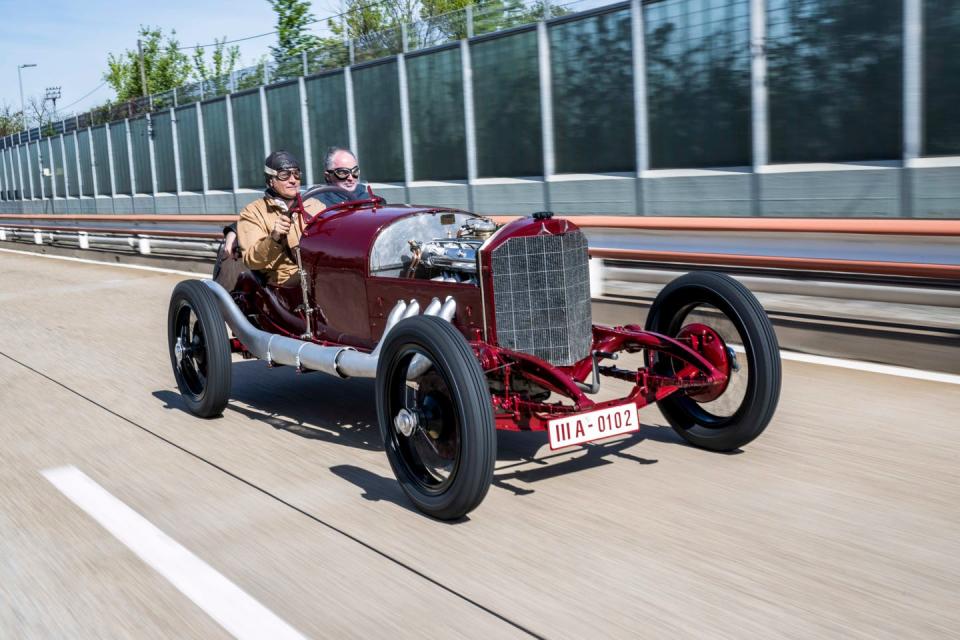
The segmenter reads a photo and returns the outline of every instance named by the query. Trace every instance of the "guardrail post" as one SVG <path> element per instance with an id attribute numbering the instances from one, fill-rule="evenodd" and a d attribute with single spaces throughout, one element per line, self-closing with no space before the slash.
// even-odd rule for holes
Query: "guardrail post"
<path id="1" fill-rule="evenodd" d="M 6 153 L 6 149 L 0 146 L 0 166 L 2 166 L 2 172 L 0 172 L 0 182 L 2 182 L 2 188 L 0 188 L 0 200 L 4 201 L 8 201 L 8 192 L 12 191 L 9 186 L 7 171 Z"/>
<path id="2" fill-rule="evenodd" d="M 474 184 L 477 178 L 477 157 L 474 104 L 473 97 L 472 61 L 469 44 L 466 39 L 461 39 L 460 44 L 462 79 L 463 87 L 465 138 L 467 171 L 467 190 L 468 210 L 475 211 Z"/>
<path id="3" fill-rule="evenodd" d="M 359 153 L 358 146 L 356 119 L 353 84 L 351 67 L 344 67 L 344 76 L 347 117 L 348 139 L 351 152 L 355 154 Z M 323 166 L 323 171 L 327 168 Z"/>
<path id="4" fill-rule="evenodd" d="M 903 41 L 903 152 L 901 172 L 901 207 L 903 216 L 910 217 L 915 215 L 914 193 L 911 172 L 914 160 L 922 156 L 923 146 L 923 24 L 923 0 L 904 0 L 903 5 L 904 22 Z"/>
<path id="5" fill-rule="evenodd" d="M 41 139 L 36 142 L 37 165 L 39 176 L 39 182 L 40 200 L 42 201 L 46 199 L 43 169 L 42 151 L 41 151 L 43 140 Z"/>
<path id="6" fill-rule="evenodd" d="M 410 187 L 414 179 L 414 164 L 412 152 L 412 142 L 410 124 L 408 86 L 404 54 L 400 52 L 397 56 L 401 125 L 402 145 L 406 202 L 411 201 Z"/>
<path id="7" fill-rule="evenodd" d="M 314 175 L 312 151 L 312 146 L 308 113 L 308 100 L 306 91 L 304 77 L 298 78 L 298 91 L 300 106 L 300 114 L 302 137 L 302 141 L 304 152 L 304 156 L 305 184 L 310 185 L 314 184 Z"/>
<path id="8" fill-rule="evenodd" d="M 131 206 L 132 208 L 135 196 L 138 192 L 139 185 L 137 185 L 134 164 L 132 142 L 132 137 L 130 128 L 129 117 L 124 122 L 128 161 L 128 168 L 130 176 Z"/>
<path id="9" fill-rule="evenodd" d="M 263 154 L 266 158 L 271 152 L 271 140 L 269 128 L 269 123 L 268 108 L 264 86 L 259 86 L 259 94 L 263 142 L 264 152 Z"/>
<path id="10" fill-rule="evenodd" d="M 51 190 L 50 196 L 51 202 L 51 211 L 56 214 L 55 203 L 57 194 L 56 183 L 56 166 L 54 160 L 52 137 L 46 137 L 48 156 L 48 168 L 50 172 Z"/>
<path id="11" fill-rule="evenodd" d="M 82 201 L 84 188 L 80 155 L 78 129 L 75 128 L 73 132 L 74 142 L 74 147 L 75 165 L 77 170 L 76 181 L 77 181 L 78 203 Z M 78 204 L 80 206 L 82 214 L 82 206 Z"/>
<path id="12" fill-rule="evenodd" d="M 151 249 L 150 242 L 149 238 L 143 237 L 138 237 L 138 250 L 141 255 L 151 255 Z"/>
<path id="13" fill-rule="evenodd" d="M 81 230 L 78 234 L 78 243 L 80 249 L 89 249 L 89 233 Z"/>
<path id="14" fill-rule="evenodd" d="M 21 146 L 19 143 L 15 149 L 15 153 L 17 166 L 17 170 L 19 175 L 20 191 L 21 201 L 26 201 L 26 184 L 24 180 L 21 153 Z M 32 186 L 31 188 L 31 199 L 32 197 Z"/>
<path id="15" fill-rule="evenodd" d="M 106 136 L 110 185 L 111 206 L 116 214 L 116 203 L 115 199 L 116 193 L 116 179 L 115 164 L 112 143 L 112 137 L 109 123 L 105 123 L 104 131 Z"/>
<path id="16" fill-rule="evenodd" d="M 543 190 L 544 208 L 548 211 L 551 207 L 550 181 L 555 171 L 555 155 L 553 121 L 552 86 L 550 60 L 549 40 L 546 22 L 540 21 L 537 25 L 538 57 L 539 84 L 540 92 L 542 141 L 543 165 Z"/>
<path id="17" fill-rule="evenodd" d="M 177 209 L 179 213 L 183 213 L 181 206 L 182 180 L 181 175 L 181 167 L 179 155 L 179 143 L 178 120 L 176 116 L 176 109 L 172 107 L 169 109 L 171 124 L 171 137 L 173 156 L 175 179 L 175 188 L 177 199 Z"/>
<path id="18" fill-rule="evenodd" d="M 154 209 L 154 213 L 158 213 L 157 194 L 157 176 L 155 152 L 154 137 L 154 132 L 152 118 L 152 112 L 145 115 L 145 120 L 147 127 L 147 132 L 148 154 L 151 182 L 151 190 L 153 198 Z"/>
<path id="19" fill-rule="evenodd" d="M 198 139 L 201 161 L 201 189 L 202 187 L 204 213 L 206 213 L 207 207 L 207 196 L 209 189 L 209 183 L 206 152 L 203 117 L 200 103 L 195 103 L 197 117 L 198 131 Z"/>
<path id="20" fill-rule="evenodd" d="M 43 239 L 42 232 L 37 229 L 33 229 L 34 237 L 34 243 L 37 245 L 43 245 Z"/>
<path id="21" fill-rule="evenodd" d="M 94 146 L 94 141 L 92 131 L 92 126 L 88 126 L 88 153 L 90 161 L 93 191 L 94 205 L 94 211 L 96 214 L 96 199 L 99 195 L 96 156 Z"/>
<path id="22" fill-rule="evenodd" d="M 59 136 L 59 141 L 61 152 L 61 156 L 63 163 L 62 169 L 64 178 L 64 191 L 63 195 L 65 203 L 65 212 L 67 212 L 67 200 L 69 199 L 70 185 L 71 184 L 70 180 L 71 176 L 69 170 L 69 164 L 67 160 L 67 156 L 65 146 L 64 135 L 62 132 Z"/>
<path id="23" fill-rule="evenodd" d="M 634 86 L 633 99 L 635 122 L 636 185 L 635 194 L 638 215 L 646 215 L 644 180 L 646 172 L 649 168 L 649 127 L 648 123 L 645 51 L 645 25 L 641 0 L 631 0 L 632 56 Z"/>
<path id="24" fill-rule="evenodd" d="M 238 168 L 236 156 L 236 146 L 235 129 L 232 108 L 232 99 L 230 94 L 225 95 L 225 104 L 227 116 L 228 147 L 229 153 L 231 177 L 231 183 L 234 201 L 234 209 L 239 210 L 237 201 L 238 181 Z"/>
<path id="25" fill-rule="evenodd" d="M 750 0 L 750 42 L 751 64 L 751 106 L 752 156 L 751 193 L 751 214 L 755 216 L 762 215 L 761 173 L 769 162 L 769 136 L 766 44 L 766 0 Z"/>

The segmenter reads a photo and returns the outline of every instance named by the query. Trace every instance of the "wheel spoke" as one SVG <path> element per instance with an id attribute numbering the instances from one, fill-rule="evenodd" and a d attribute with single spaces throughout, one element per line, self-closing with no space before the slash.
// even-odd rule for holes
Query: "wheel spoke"
<path id="1" fill-rule="evenodd" d="M 395 426 L 393 430 L 401 458 L 419 484 L 429 491 L 439 491 L 450 482 L 456 467 L 456 458 L 459 447 L 459 426 L 451 410 L 450 391 L 445 382 L 428 356 L 416 349 L 412 349 L 398 364 L 394 378 L 395 390 L 393 397 L 396 403 L 390 414 L 396 417 L 404 410 L 417 422 L 410 435 L 406 436 Z"/>

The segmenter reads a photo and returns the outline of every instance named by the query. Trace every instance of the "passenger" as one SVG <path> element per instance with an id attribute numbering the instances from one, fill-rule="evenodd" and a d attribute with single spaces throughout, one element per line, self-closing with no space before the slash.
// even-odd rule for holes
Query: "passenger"
<path id="1" fill-rule="evenodd" d="M 293 251 L 300 243 L 300 225 L 286 213 L 294 204 L 299 194 L 301 176 L 299 163 L 291 153 L 284 151 L 274 151 L 265 160 L 266 189 L 263 197 L 251 203 L 241 211 L 237 234 L 244 263 L 248 268 L 266 272 L 269 284 L 280 286 L 293 286 L 298 284 L 298 267 Z M 312 199 L 305 203 L 306 212 L 312 216 L 324 209 L 323 205 Z"/>
<path id="2" fill-rule="evenodd" d="M 356 156 L 348 149 L 336 147 L 330 147 L 325 155 L 324 166 L 324 179 L 328 185 L 338 187 L 344 191 L 330 191 L 318 193 L 316 197 L 328 206 L 352 200 L 360 200 L 369 198 L 368 185 L 359 181 L 360 170 Z"/>

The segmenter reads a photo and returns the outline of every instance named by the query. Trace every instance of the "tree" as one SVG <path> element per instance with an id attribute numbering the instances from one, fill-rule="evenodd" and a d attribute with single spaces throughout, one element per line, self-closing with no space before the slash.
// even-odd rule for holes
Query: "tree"
<path id="1" fill-rule="evenodd" d="M 198 45 L 194 51 L 193 56 L 194 73 L 197 80 L 203 82 L 212 81 L 218 94 L 227 92 L 229 77 L 235 68 L 240 56 L 239 46 L 226 47 L 226 36 L 219 40 L 214 39 L 214 48 L 211 54 L 211 61 L 207 62 L 205 58 L 205 49 Z"/>
<path id="2" fill-rule="evenodd" d="M 26 110 L 29 115 L 27 122 L 33 121 L 37 127 L 43 127 L 45 123 L 49 123 L 50 119 L 52 115 L 49 110 L 46 99 L 38 96 L 27 98 L 26 105 Z"/>
<path id="3" fill-rule="evenodd" d="M 162 29 L 141 26 L 139 34 L 143 50 L 143 62 L 147 83 L 146 92 L 142 86 L 138 50 L 128 50 L 117 56 L 109 53 L 108 60 L 109 71 L 103 77 L 114 90 L 118 101 L 127 101 L 151 93 L 161 93 L 182 85 L 189 80 L 191 73 L 190 60 L 186 54 L 179 50 L 180 43 L 175 37 L 176 33 L 173 29 L 169 36 L 164 37 Z"/>
<path id="4" fill-rule="evenodd" d="M 309 0 L 267 0 L 277 17 L 277 27 L 278 41 L 276 46 L 271 46 L 270 50 L 276 65 L 274 74 L 280 76 L 297 76 L 302 68 L 302 54 L 314 55 L 322 48 L 322 42 L 319 37 L 309 32 L 308 26 L 316 21 L 310 10 Z"/>
<path id="5" fill-rule="evenodd" d="M 528 5 L 522 0 L 387 0 L 381 3 L 369 0 L 347 0 L 347 10 L 339 21 L 330 21 L 330 28 L 339 38 L 354 40 L 356 48 L 366 59 L 399 52 L 403 48 L 401 40 L 401 25 L 406 23 L 407 49 L 416 49 L 537 21 L 548 15 L 557 16 L 569 13 L 567 9 L 555 6 L 547 0 L 536 0 Z M 473 34 L 468 33 L 467 6 L 472 6 Z"/>
<path id="6" fill-rule="evenodd" d="M 20 132 L 26 128 L 24 122 L 23 113 L 19 110 L 14 110 L 13 107 L 5 102 L 0 108 L 0 137 L 9 135 Z"/>

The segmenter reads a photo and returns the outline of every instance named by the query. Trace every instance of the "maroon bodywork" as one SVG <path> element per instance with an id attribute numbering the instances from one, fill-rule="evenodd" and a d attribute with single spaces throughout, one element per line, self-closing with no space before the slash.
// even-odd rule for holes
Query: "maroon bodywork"
<path id="1" fill-rule="evenodd" d="M 318 312 L 312 335 L 317 344 L 350 346 L 365 352 L 373 349 L 383 332 L 387 316 L 398 300 L 416 300 L 424 307 L 433 299 L 453 295 L 458 303 L 453 323 L 468 340 L 489 382 L 497 429 L 514 430 L 545 430 L 550 419 L 630 402 L 640 408 L 680 390 L 701 402 L 715 398 L 725 391 L 731 366 L 722 338 L 710 326 L 686 325 L 676 339 L 650 332 L 636 325 L 610 327 L 593 325 L 590 355 L 568 366 L 556 366 L 536 356 L 504 348 L 498 343 L 494 305 L 483 296 L 493 290 L 491 257 L 494 250 L 511 238 L 546 233 L 555 235 L 578 229 L 574 224 L 561 218 L 519 218 L 498 229 L 479 251 L 479 285 L 371 275 L 370 254 L 378 235 L 390 224 L 407 216 L 438 212 L 467 213 L 458 210 L 383 204 L 380 199 L 342 204 L 327 209 L 304 224 L 300 246 L 304 268 L 314 285 L 310 292 Z M 299 338 L 305 326 L 302 314 L 295 311 L 301 300 L 300 288 L 278 289 L 265 287 L 249 274 L 244 274 L 232 295 L 246 315 L 255 315 L 262 329 Z M 598 403 L 586 395 L 596 367 L 600 376 L 630 381 L 634 386 L 628 396 Z M 632 371 L 593 363 L 616 358 L 618 352 L 636 353 L 645 352 L 645 366 Z M 560 397 L 553 402 L 534 399 L 524 391 L 532 386 Z M 245 352 L 243 345 L 233 340 L 234 351 Z M 657 360 L 670 366 L 653 367 Z"/>

